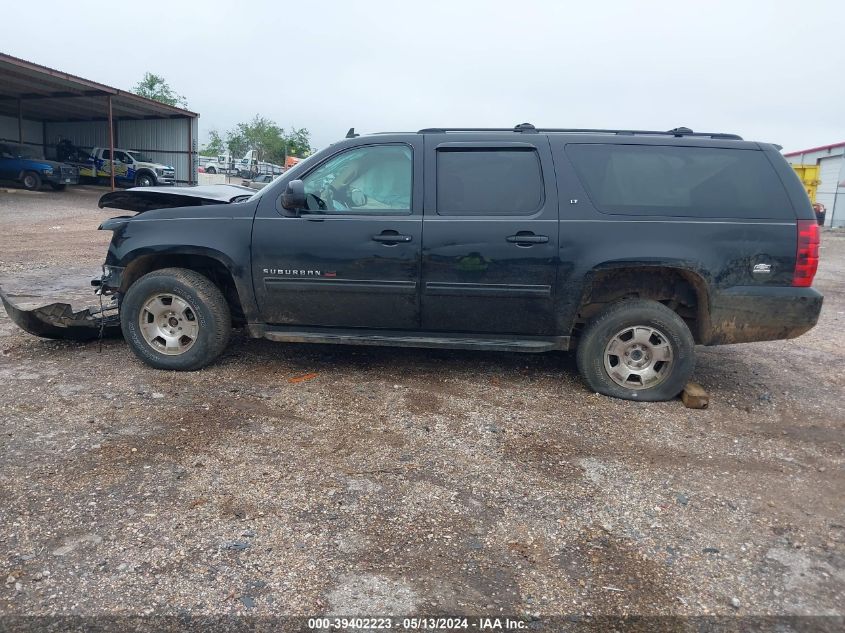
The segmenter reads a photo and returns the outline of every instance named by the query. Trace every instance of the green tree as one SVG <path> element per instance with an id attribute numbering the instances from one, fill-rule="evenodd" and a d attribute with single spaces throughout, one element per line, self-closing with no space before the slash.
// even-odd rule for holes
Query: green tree
<path id="1" fill-rule="evenodd" d="M 237 124 L 235 128 L 229 131 L 227 137 L 227 145 L 231 153 L 236 156 L 241 156 L 251 149 L 257 150 L 259 159 L 265 161 L 272 161 L 272 157 L 277 153 L 279 146 L 284 144 L 281 135 L 281 129 L 273 121 L 256 114 L 251 121 Z"/>
<path id="2" fill-rule="evenodd" d="M 164 78 L 150 72 L 146 72 L 143 79 L 132 88 L 133 92 L 141 96 L 173 106 L 187 107 L 187 102 L 184 96 L 178 94 L 172 89 Z"/>
<path id="3" fill-rule="evenodd" d="M 209 137 L 208 141 L 200 151 L 200 154 L 204 156 L 217 156 L 223 153 L 226 146 L 224 141 L 216 129 L 211 129 L 209 132 Z"/>
<path id="4" fill-rule="evenodd" d="M 292 128 L 289 133 L 268 118 L 256 114 L 251 121 L 239 124 L 227 132 L 226 145 L 232 155 L 238 157 L 242 156 L 251 149 L 257 150 L 259 160 L 278 164 L 282 164 L 287 156 L 305 157 L 311 153 L 310 134 L 306 128 Z"/>
<path id="5" fill-rule="evenodd" d="M 287 155 L 303 158 L 308 156 L 312 153 L 313 149 L 310 143 L 310 132 L 304 128 L 291 128 L 291 131 L 285 135 L 287 146 Z"/>

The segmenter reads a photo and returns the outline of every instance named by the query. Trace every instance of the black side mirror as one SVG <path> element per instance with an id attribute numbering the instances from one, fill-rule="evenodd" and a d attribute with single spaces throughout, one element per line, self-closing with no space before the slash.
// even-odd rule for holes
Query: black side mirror
<path id="1" fill-rule="evenodd" d="M 293 212 L 298 216 L 298 212 L 304 209 L 306 205 L 306 199 L 304 183 L 299 179 L 288 182 L 282 197 L 282 207 L 287 210 Z"/>

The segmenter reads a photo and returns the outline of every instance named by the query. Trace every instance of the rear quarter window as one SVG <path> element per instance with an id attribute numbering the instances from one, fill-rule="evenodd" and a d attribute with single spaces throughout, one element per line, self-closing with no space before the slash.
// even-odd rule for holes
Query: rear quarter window
<path id="1" fill-rule="evenodd" d="M 718 148 L 646 145 L 568 144 L 565 151 L 596 209 L 607 214 L 672 216 L 679 217 L 763 219 L 794 219 L 795 215 L 784 187 L 763 151 Z"/>

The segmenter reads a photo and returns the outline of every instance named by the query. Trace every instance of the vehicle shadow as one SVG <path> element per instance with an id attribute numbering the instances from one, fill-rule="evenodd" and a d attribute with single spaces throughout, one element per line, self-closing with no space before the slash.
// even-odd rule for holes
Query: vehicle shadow
<path id="1" fill-rule="evenodd" d="M 459 378 L 482 375 L 492 379 L 497 376 L 521 374 L 568 379 L 580 383 L 574 352 L 550 352 L 535 354 L 511 352 L 473 350 L 296 343 L 280 343 L 246 337 L 243 333 L 236 332 L 224 356 L 217 362 L 223 366 L 248 364 L 271 371 L 289 371 L 293 369 L 305 371 L 361 371 L 374 372 L 404 380 L 412 379 L 416 376 L 437 374 L 446 377 Z"/>
<path id="2" fill-rule="evenodd" d="M 246 337 L 242 332 L 236 332 L 229 347 L 217 364 L 223 367 L 245 367 L 279 373 L 364 372 L 388 377 L 394 376 L 397 381 L 412 381 L 416 378 L 436 376 L 457 380 L 481 377 L 495 382 L 496 378 L 521 376 L 560 380 L 561 386 L 574 387 L 585 393 L 589 391 L 579 376 L 574 350 L 532 354 L 526 353 L 491 351 L 293 343 L 279 343 Z M 708 391 L 752 394 L 755 400 L 770 392 L 781 391 L 794 386 L 781 372 L 759 363 L 757 345 L 725 346 L 714 348 L 696 346 L 696 367 L 693 380 L 702 384 Z"/>

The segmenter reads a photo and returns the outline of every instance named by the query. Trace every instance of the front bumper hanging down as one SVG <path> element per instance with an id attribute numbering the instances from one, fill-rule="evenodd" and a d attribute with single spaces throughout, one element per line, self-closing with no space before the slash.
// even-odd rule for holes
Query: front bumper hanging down
<path id="1" fill-rule="evenodd" d="M 117 337 L 121 335 L 119 315 L 116 304 L 112 302 L 102 307 L 92 307 L 75 312 L 68 303 L 55 303 L 29 310 L 19 308 L 0 287 L 0 298 L 10 319 L 19 327 L 28 333 L 44 338 L 82 341 L 95 340 L 101 337 Z"/>

